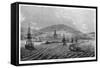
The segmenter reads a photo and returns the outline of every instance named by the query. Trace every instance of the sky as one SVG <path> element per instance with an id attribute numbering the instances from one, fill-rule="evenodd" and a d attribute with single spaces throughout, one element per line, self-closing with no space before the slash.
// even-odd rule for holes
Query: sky
<path id="1" fill-rule="evenodd" d="M 95 32 L 96 26 L 96 11 L 95 9 L 87 8 L 83 8 L 67 7 L 57 7 L 47 6 L 43 6 L 37 5 L 39 6 L 33 5 L 20 5 L 19 16 L 19 23 L 21 23 L 21 27 L 23 27 L 27 28 L 30 22 L 30 24 L 32 29 L 34 29 L 38 30 L 45 27 L 52 25 L 59 24 L 64 24 L 74 28 L 84 33 L 93 32 Z"/>

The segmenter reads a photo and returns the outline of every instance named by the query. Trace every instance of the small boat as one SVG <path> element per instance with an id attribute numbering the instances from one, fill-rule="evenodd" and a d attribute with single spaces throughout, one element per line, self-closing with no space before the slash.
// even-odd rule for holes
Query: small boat
<path id="1" fill-rule="evenodd" d="M 71 44 L 69 47 L 70 52 L 71 51 L 78 52 L 83 52 L 83 49 L 82 51 L 81 47 L 76 46 L 79 44 Z"/>

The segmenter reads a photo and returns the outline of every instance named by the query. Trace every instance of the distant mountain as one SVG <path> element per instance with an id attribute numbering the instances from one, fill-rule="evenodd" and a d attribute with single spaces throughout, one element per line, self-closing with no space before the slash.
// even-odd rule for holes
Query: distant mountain
<path id="1" fill-rule="evenodd" d="M 58 25 L 54 25 L 43 28 L 38 31 L 41 32 L 53 32 L 54 30 L 58 31 L 62 31 L 62 30 L 67 32 L 77 34 L 82 33 L 80 31 L 76 30 L 76 29 L 63 24 L 56 24 Z"/>
<path id="2" fill-rule="evenodd" d="M 95 32 L 89 32 L 91 33 L 87 33 L 90 34 L 95 34 Z"/>
<path id="3" fill-rule="evenodd" d="M 95 37 L 96 33 L 94 32 L 90 32 L 88 35 L 92 37 Z"/>
<path id="4" fill-rule="evenodd" d="M 62 32 L 66 33 L 70 33 L 78 36 L 82 34 L 82 32 L 81 32 L 76 29 L 66 25 L 62 24 L 56 24 L 58 25 L 54 25 L 48 26 L 39 30 L 37 30 L 31 29 L 32 36 L 36 37 L 34 36 L 40 36 L 40 35 L 44 36 L 52 33 L 52 31 L 53 33 L 55 29 L 57 32 L 63 33 Z M 29 29 L 25 27 L 21 27 L 21 34 L 24 38 L 26 35 L 28 30 Z"/>

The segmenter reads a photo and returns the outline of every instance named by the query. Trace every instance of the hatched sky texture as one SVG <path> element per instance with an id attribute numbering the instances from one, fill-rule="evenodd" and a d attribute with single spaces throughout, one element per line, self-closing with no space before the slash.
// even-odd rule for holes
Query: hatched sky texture
<path id="1" fill-rule="evenodd" d="M 95 9 L 87 8 L 83 8 L 67 7 L 59 7 L 45 6 L 41 6 L 37 5 L 39 6 L 35 5 L 37 6 L 31 5 L 20 5 L 19 18 L 19 22 L 21 23 L 21 27 L 27 28 L 27 27 L 29 23 L 31 24 L 31 28 L 34 29 L 38 30 L 45 27 L 52 25 L 59 24 L 64 24 L 77 29 L 77 30 L 81 30 L 80 31 L 85 33 L 90 32 L 95 32 L 96 26 L 96 11 Z"/>

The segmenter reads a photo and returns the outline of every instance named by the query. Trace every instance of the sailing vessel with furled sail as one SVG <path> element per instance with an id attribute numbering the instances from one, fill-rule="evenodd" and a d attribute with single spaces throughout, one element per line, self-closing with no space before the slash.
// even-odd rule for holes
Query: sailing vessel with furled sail
<path id="1" fill-rule="evenodd" d="M 27 34 L 25 47 L 27 50 L 34 50 L 35 48 L 34 47 L 34 43 L 32 42 L 32 38 L 31 29 L 29 25 L 28 29 L 28 33 Z"/>

